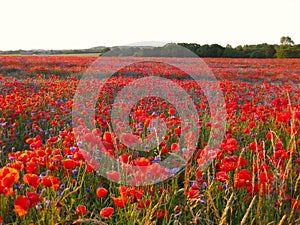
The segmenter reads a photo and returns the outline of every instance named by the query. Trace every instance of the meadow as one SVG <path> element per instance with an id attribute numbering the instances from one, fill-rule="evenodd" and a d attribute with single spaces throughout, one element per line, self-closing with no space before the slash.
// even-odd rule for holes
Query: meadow
<path id="1" fill-rule="evenodd" d="M 300 224 L 300 129 L 300 91 L 298 87 L 300 79 L 300 59 L 247 59 L 203 58 L 204 62 L 210 67 L 224 96 L 223 115 L 226 119 L 225 125 L 210 122 L 212 112 L 204 91 L 184 72 L 175 68 L 146 62 L 140 65 L 133 65 L 109 78 L 99 93 L 93 117 L 95 128 L 91 130 L 86 127 L 74 128 L 73 110 L 77 107 L 74 101 L 77 86 L 87 70 L 98 57 L 94 56 L 4 56 L 0 57 L 0 224 L 133 224 L 226 224 L 230 225 L 243 224 Z M 168 102 L 156 97 L 141 98 L 131 109 L 130 118 L 131 133 L 126 133 L 120 138 L 112 127 L 111 108 L 115 106 L 113 99 L 126 85 L 150 72 L 152 75 L 165 77 L 183 88 L 191 97 L 197 111 L 196 121 L 198 140 L 191 159 L 185 161 L 185 168 L 176 170 L 177 160 L 172 161 L 175 171 L 168 170 L 159 163 L 175 154 L 185 154 L 187 150 L 178 142 L 184 131 L 176 107 Z M 108 170 L 105 177 L 97 171 L 106 165 L 101 160 L 86 157 L 85 146 L 75 137 L 78 132 L 94 147 L 101 143 L 99 150 L 116 159 L 124 166 L 136 166 L 140 169 L 131 179 L 143 181 L 150 176 L 157 180 L 168 177 L 154 184 L 138 185 L 122 184 L 120 170 Z M 126 146 L 134 143 L 138 143 L 152 135 L 151 121 L 158 118 L 165 122 L 167 131 L 156 141 L 155 150 L 140 152 Z M 184 68 L 192 70 L 195 58 L 172 58 Z M 129 57 L 102 57 L 107 61 L 119 65 Z M 210 139 L 221 138 L 221 143 L 212 147 L 207 145 Z M 213 81 L 203 78 L 201 82 L 204 87 L 211 87 Z M 79 114 L 84 116 L 89 113 L 84 109 L 78 109 Z M 152 168 L 147 172 L 143 167 Z M 115 69 L 108 66 L 107 70 Z"/>

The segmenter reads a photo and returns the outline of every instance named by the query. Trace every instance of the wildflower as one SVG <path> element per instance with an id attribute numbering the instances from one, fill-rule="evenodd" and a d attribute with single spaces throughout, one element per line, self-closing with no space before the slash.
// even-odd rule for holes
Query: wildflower
<path id="1" fill-rule="evenodd" d="M 28 184 L 34 188 L 36 190 L 38 185 L 40 184 L 40 179 L 38 175 L 34 174 L 25 174 L 24 176 L 23 174 L 23 179 L 24 183 Z"/>
<path id="2" fill-rule="evenodd" d="M 107 189 L 106 189 L 102 187 L 101 188 L 97 188 L 96 191 L 97 196 L 100 198 L 104 197 L 108 192 Z"/>
<path id="3" fill-rule="evenodd" d="M 174 208 L 174 212 L 175 214 L 179 214 L 181 211 L 181 207 L 179 205 L 175 205 Z"/>
<path id="4" fill-rule="evenodd" d="M 207 203 L 206 202 L 206 199 L 204 198 L 199 201 L 203 204 Z"/>
<path id="5" fill-rule="evenodd" d="M 298 210 L 300 210 L 300 200 L 298 200 L 294 198 L 290 201 L 292 202 L 292 207 Z"/>
<path id="6" fill-rule="evenodd" d="M 82 216 L 88 213 L 87 212 L 86 206 L 82 205 L 78 205 L 76 209 L 75 214 L 78 215 Z"/>
<path id="7" fill-rule="evenodd" d="M 49 200 L 47 200 L 43 203 L 46 205 L 50 205 L 51 203 L 51 201 Z"/>
<path id="8" fill-rule="evenodd" d="M 142 167 L 151 165 L 150 164 L 150 160 L 149 159 L 144 157 L 141 157 L 135 160 L 134 161 L 136 165 Z"/>
<path id="9" fill-rule="evenodd" d="M 172 151 L 178 150 L 179 148 L 179 147 L 178 143 L 172 143 L 171 148 Z"/>
<path id="10" fill-rule="evenodd" d="M 168 210 L 162 209 L 164 208 L 159 208 L 156 214 L 156 217 L 159 218 L 169 217 L 170 216 Z"/>
<path id="11" fill-rule="evenodd" d="M 113 215 L 114 209 L 115 208 L 110 207 L 106 207 L 102 209 L 101 208 L 100 215 L 101 217 L 106 219 L 110 217 L 111 217 L 112 213 Z"/>
<path id="12" fill-rule="evenodd" d="M 42 177 L 42 184 L 46 187 L 51 187 L 55 189 L 59 187 L 60 183 L 60 182 L 59 178 L 55 177 L 51 175 L 47 176 Z"/>
<path id="13" fill-rule="evenodd" d="M 142 209 L 150 206 L 151 200 L 150 199 L 146 199 L 146 201 L 142 200 L 140 200 L 137 204 L 137 208 Z"/>
<path id="14" fill-rule="evenodd" d="M 19 216 L 23 216 L 27 214 L 29 207 L 29 202 L 27 198 L 28 197 L 21 195 L 23 196 L 18 196 L 14 203 L 14 207 L 16 212 L 18 215 Z"/>
<path id="15" fill-rule="evenodd" d="M 73 146 L 71 147 L 70 148 L 71 151 L 75 151 L 76 149 L 77 148 Z"/>
<path id="16" fill-rule="evenodd" d="M 187 198 L 194 199 L 195 199 L 199 197 L 200 195 L 199 190 L 195 190 L 190 188 L 187 192 L 183 193 L 187 196 L 189 197 Z"/>
<path id="17" fill-rule="evenodd" d="M 62 163 L 63 167 L 65 167 L 67 169 L 72 169 L 75 165 L 75 161 L 71 159 L 65 159 L 67 160 L 63 160 Z"/>
<path id="18" fill-rule="evenodd" d="M 235 186 L 238 188 L 240 188 L 251 185 L 251 174 L 249 170 L 243 169 L 239 171 L 238 171 L 235 176 Z"/>
<path id="19" fill-rule="evenodd" d="M 224 182 L 228 180 L 229 178 L 228 174 L 226 172 L 222 171 L 221 172 L 217 172 L 216 175 L 216 179 L 222 182 Z"/>
<path id="20" fill-rule="evenodd" d="M 258 177 L 259 177 L 260 181 L 263 182 L 270 182 L 268 183 L 272 182 L 272 181 L 274 177 L 274 175 L 272 173 L 268 172 L 263 171 L 265 172 L 261 172 Z"/>
<path id="21" fill-rule="evenodd" d="M 123 196 L 118 196 L 120 197 L 112 197 L 113 200 L 116 206 L 121 208 L 122 207 L 127 203 L 127 198 Z"/>
<path id="22" fill-rule="evenodd" d="M 34 207 L 37 203 L 41 201 L 41 199 L 39 195 L 37 193 L 33 192 L 27 192 L 26 195 L 27 199 L 29 202 L 29 208 L 30 208 Z"/>
<path id="23" fill-rule="evenodd" d="M 103 140 L 109 143 L 112 143 L 113 142 L 113 138 L 111 133 L 109 132 L 105 132 L 103 136 Z"/>
<path id="24" fill-rule="evenodd" d="M 157 162 L 161 161 L 161 157 L 157 156 L 155 156 L 153 160 L 153 162 Z"/>

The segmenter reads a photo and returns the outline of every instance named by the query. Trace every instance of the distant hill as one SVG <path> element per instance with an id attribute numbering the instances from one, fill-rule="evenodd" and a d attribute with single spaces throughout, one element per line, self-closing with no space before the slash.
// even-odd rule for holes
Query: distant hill
<path id="1" fill-rule="evenodd" d="M 111 50 L 120 49 L 129 49 L 133 48 L 134 49 L 138 48 L 139 50 L 142 49 L 151 49 L 155 47 L 156 46 L 140 46 L 134 47 L 136 46 L 127 45 L 129 46 L 116 46 L 112 47 L 100 46 L 84 49 L 72 49 L 52 50 L 37 49 L 27 50 L 21 50 L 23 49 L 17 50 L 0 51 L 0 55 L 14 54 L 25 55 L 51 55 L 70 54 L 97 54 L 101 55 Z"/>
<path id="2" fill-rule="evenodd" d="M 46 50 L 42 49 L 24 50 L 14 50 L 4 51 L 0 51 L 0 54 L 11 54 L 30 55 L 48 55 L 67 54 L 102 54 L 110 49 L 104 46 L 96 46 L 98 47 L 94 47 L 86 49 L 74 49 L 56 50 Z"/>

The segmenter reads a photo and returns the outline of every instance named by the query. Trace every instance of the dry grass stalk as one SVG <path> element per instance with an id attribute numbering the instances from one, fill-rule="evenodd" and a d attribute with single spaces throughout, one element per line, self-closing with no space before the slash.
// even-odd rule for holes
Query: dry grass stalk
<path id="1" fill-rule="evenodd" d="M 253 205 L 256 198 L 256 196 L 254 196 L 248 208 L 247 209 L 247 210 L 245 214 L 242 219 L 241 224 L 242 225 L 246 223 L 246 220 L 248 216 Z"/>
<path id="2" fill-rule="evenodd" d="M 226 206 L 222 214 L 221 220 L 219 224 L 220 225 L 227 224 L 226 219 L 227 214 L 229 209 L 232 202 L 233 196 L 234 198 L 234 194 L 233 192 L 227 202 Z"/>

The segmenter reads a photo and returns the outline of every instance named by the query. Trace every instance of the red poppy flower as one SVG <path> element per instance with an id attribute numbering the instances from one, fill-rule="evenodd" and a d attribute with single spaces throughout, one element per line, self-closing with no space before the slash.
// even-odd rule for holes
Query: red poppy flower
<path id="1" fill-rule="evenodd" d="M 222 160 L 219 166 L 219 169 L 226 172 L 233 170 L 237 169 L 236 168 L 244 166 L 248 164 L 248 161 L 243 158 L 244 157 L 240 157 L 233 155 L 235 156 L 227 156 L 224 158 Z"/>
<path id="2" fill-rule="evenodd" d="M 60 182 L 59 178 L 55 177 L 51 175 L 47 176 L 44 176 L 42 179 L 42 184 L 46 187 L 51 187 L 55 189 L 59 187 L 60 183 Z"/>
<path id="3" fill-rule="evenodd" d="M 132 188 L 130 187 L 124 186 L 120 186 L 119 189 L 120 195 L 126 197 L 130 195 L 131 193 Z"/>
<path id="4" fill-rule="evenodd" d="M 250 128 L 248 127 L 244 128 L 243 127 L 242 132 L 245 133 L 250 134 Z"/>
<path id="5" fill-rule="evenodd" d="M 178 143 L 172 143 L 171 148 L 172 151 L 179 150 L 179 147 Z"/>
<path id="6" fill-rule="evenodd" d="M 141 167 L 145 166 L 149 166 L 150 164 L 150 160 L 149 159 L 144 157 L 141 157 L 139 158 L 135 160 L 134 159 L 134 163 L 138 166 L 142 166 Z"/>
<path id="7" fill-rule="evenodd" d="M 199 190 L 194 190 L 196 189 L 189 188 L 189 190 L 188 191 L 184 193 L 187 197 L 188 195 L 188 198 L 195 199 L 195 198 L 199 198 L 200 195 Z"/>
<path id="8" fill-rule="evenodd" d="M 112 143 L 113 142 L 112 135 L 110 132 L 105 132 L 103 136 L 103 140 L 109 143 Z"/>
<path id="9" fill-rule="evenodd" d="M 35 206 L 40 200 L 41 202 L 41 199 L 39 195 L 37 193 L 33 192 L 27 192 L 26 195 L 27 199 L 29 202 L 29 208 L 31 208 Z"/>
<path id="10" fill-rule="evenodd" d="M 24 176 L 23 174 L 23 179 L 24 183 L 31 185 L 36 191 L 37 187 L 40 183 L 40 179 L 38 175 L 34 174 L 25 174 Z"/>
<path id="11" fill-rule="evenodd" d="M 270 131 L 269 131 L 266 136 L 267 139 L 274 139 L 274 132 Z"/>
<path id="12" fill-rule="evenodd" d="M 125 153 L 121 155 L 119 156 L 121 157 L 119 157 L 122 162 L 124 163 L 128 163 L 129 159 L 131 155 L 129 153 Z"/>
<path id="13" fill-rule="evenodd" d="M 6 167 L 2 168 L 0 168 L 0 194 L 2 193 L 6 195 L 8 195 L 12 194 L 13 190 L 12 185 L 19 180 L 19 174 L 17 170 L 12 168 Z"/>
<path id="14" fill-rule="evenodd" d="M 87 211 L 86 206 L 82 205 L 78 205 L 76 209 L 75 214 L 78 215 L 82 216 L 87 214 Z"/>
<path id="15" fill-rule="evenodd" d="M 258 177 L 259 177 L 259 178 L 261 182 L 267 182 L 271 183 L 274 178 L 274 175 L 272 173 L 268 172 L 263 171 L 265 172 L 261 172 Z"/>
<path id="16" fill-rule="evenodd" d="M 111 217 L 112 213 L 113 215 L 114 209 L 115 208 L 110 207 L 106 207 L 102 209 L 101 208 L 100 215 L 101 217 L 106 219 L 110 217 Z"/>
<path id="17" fill-rule="evenodd" d="M 146 199 L 146 201 L 142 200 L 140 200 L 137 204 L 137 208 L 142 209 L 150 206 L 151 200 L 150 199 Z"/>
<path id="18" fill-rule="evenodd" d="M 123 196 L 118 196 L 120 197 L 112 197 L 112 199 L 117 207 L 121 207 L 120 208 L 124 206 L 127 202 L 127 198 Z"/>
<path id="19" fill-rule="evenodd" d="M 216 179 L 222 182 L 224 182 L 228 180 L 229 178 L 228 174 L 226 172 L 222 171 L 221 172 L 217 172 L 216 175 Z"/>
<path id="20" fill-rule="evenodd" d="M 180 212 L 181 211 L 181 207 L 178 205 L 177 205 L 174 207 L 174 211 L 176 214 Z"/>
<path id="21" fill-rule="evenodd" d="M 182 128 L 178 127 L 174 129 L 174 133 L 177 135 L 180 135 L 181 133 L 181 129 Z"/>
<path id="22" fill-rule="evenodd" d="M 163 153 L 168 153 L 169 151 L 168 147 L 167 146 L 163 146 L 161 150 L 162 153 L 165 154 Z"/>
<path id="23" fill-rule="evenodd" d="M 232 154 L 232 152 L 238 148 L 238 143 L 236 139 L 232 138 L 227 138 L 229 139 L 225 139 L 221 145 L 222 148 L 229 153 Z"/>
<path id="24" fill-rule="evenodd" d="M 23 216 L 27 214 L 30 204 L 26 196 L 18 196 L 16 200 L 15 201 L 14 206 L 15 210 L 18 215 L 19 216 Z"/>
<path id="25" fill-rule="evenodd" d="M 100 198 L 104 197 L 108 192 L 108 190 L 102 187 L 101 188 L 97 188 L 96 191 L 97 196 Z"/>
<path id="26" fill-rule="evenodd" d="M 72 169 L 75 165 L 75 161 L 71 159 L 65 159 L 67 160 L 63 160 L 62 163 L 63 167 L 65 167 L 67 169 Z"/>
<path id="27" fill-rule="evenodd" d="M 261 148 L 262 147 L 258 145 L 257 142 L 251 142 L 248 146 L 251 150 L 257 152 L 258 150 L 259 152 Z"/>
<path id="28" fill-rule="evenodd" d="M 164 208 L 159 208 L 156 214 L 156 217 L 159 218 L 169 217 L 169 215 L 168 210 L 162 209 Z"/>
<path id="29" fill-rule="evenodd" d="M 290 201 L 292 202 L 292 207 L 296 208 L 294 209 L 300 210 L 300 200 L 298 200 L 294 198 Z"/>
<path id="30" fill-rule="evenodd" d="M 239 171 L 238 171 L 235 176 L 235 187 L 240 188 L 251 185 L 251 174 L 249 170 L 243 169 Z"/>
<path id="31" fill-rule="evenodd" d="M 175 114 L 176 112 L 176 110 L 174 108 L 170 107 L 169 110 L 168 114 L 169 113 L 171 115 Z"/>
<path id="32" fill-rule="evenodd" d="M 254 127 L 255 126 L 255 122 L 251 121 L 251 123 L 250 121 L 248 125 L 250 129 Z"/>

